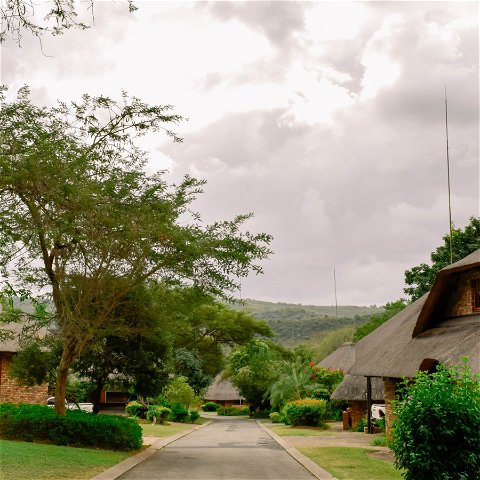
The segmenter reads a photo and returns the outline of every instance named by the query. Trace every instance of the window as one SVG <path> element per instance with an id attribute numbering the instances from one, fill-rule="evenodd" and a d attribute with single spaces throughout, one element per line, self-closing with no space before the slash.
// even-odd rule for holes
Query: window
<path id="1" fill-rule="evenodd" d="M 472 293 L 472 310 L 475 311 L 480 311 L 480 278 L 475 278 L 477 279 L 473 279 L 471 284 L 472 288 L 471 287 Z"/>

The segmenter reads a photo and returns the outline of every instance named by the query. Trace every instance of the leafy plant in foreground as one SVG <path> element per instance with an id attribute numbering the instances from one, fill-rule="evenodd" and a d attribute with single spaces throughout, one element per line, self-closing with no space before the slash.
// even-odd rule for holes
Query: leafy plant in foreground
<path id="1" fill-rule="evenodd" d="M 471 374 L 470 370 L 465 361 L 462 367 L 448 369 L 440 364 L 435 373 L 418 372 L 413 383 L 405 382 L 400 393 L 402 400 L 396 402 L 394 410 L 396 417 L 393 427 L 393 438 L 391 446 L 396 458 L 396 467 L 405 469 L 404 476 L 406 480 L 477 480 L 480 476 L 480 378 Z"/>

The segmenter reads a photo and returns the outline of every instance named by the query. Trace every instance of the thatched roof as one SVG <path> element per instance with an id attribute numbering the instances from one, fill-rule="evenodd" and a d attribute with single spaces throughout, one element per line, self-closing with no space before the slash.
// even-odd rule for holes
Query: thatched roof
<path id="1" fill-rule="evenodd" d="M 356 344 L 356 361 L 349 370 L 350 374 L 386 377 L 413 377 L 425 359 L 434 359 L 448 366 L 460 364 L 465 356 L 469 357 L 469 364 L 474 372 L 480 372 L 480 314 L 473 314 L 460 317 L 443 319 L 434 302 L 448 295 L 450 286 L 455 284 L 455 276 L 459 272 L 480 266 L 480 249 L 438 273 L 431 291 L 404 309 Z"/>
<path id="2" fill-rule="evenodd" d="M 5 324 L 0 324 L 0 352 L 7 352 L 14 353 L 22 350 L 20 345 L 20 341 L 22 330 L 22 325 L 18 323 L 7 323 Z"/>
<path id="3" fill-rule="evenodd" d="M 367 380 L 365 376 L 346 374 L 342 382 L 337 387 L 330 398 L 337 400 L 360 400 L 367 401 Z M 373 402 L 384 402 L 384 388 L 383 379 L 376 377 L 371 377 L 371 397 Z"/>
<path id="4" fill-rule="evenodd" d="M 355 361 L 355 344 L 351 342 L 344 343 L 332 353 L 325 358 L 319 362 L 319 365 L 326 368 L 340 369 L 346 371 L 352 366 Z"/>
<path id="5" fill-rule="evenodd" d="M 240 395 L 237 389 L 233 385 L 230 380 L 221 380 L 221 373 L 215 377 L 213 382 L 207 390 L 204 396 L 205 401 L 236 401 L 245 400 Z"/>
<path id="6" fill-rule="evenodd" d="M 342 382 L 338 385 L 331 398 L 338 400 L 367 400 L 367 381 L 365 376 L 361 375 L 356 375 L 346 374 Z M 356 355 L 356 344 L 352 342 L 346 342 L 331 354 L 321 361 L 319 365 L 326 368 L 340 369 L 346 372 L 351 368 L 355 361 Z M 383 380 L 379 378 L 372 378 L 371 387 L 372 385 L 372 399 L 380 401 L 384 398 Z"/>

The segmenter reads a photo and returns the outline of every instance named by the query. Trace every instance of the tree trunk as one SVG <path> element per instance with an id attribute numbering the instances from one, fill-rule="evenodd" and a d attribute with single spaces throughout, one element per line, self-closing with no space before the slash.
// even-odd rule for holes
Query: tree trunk
<path id="1" fill-rule="evenodd" d="M 105 382 L 103 378 L 98 380 L 96 384 L 96 388 L 94 393 L 93 404 L 93 413 L 97 414 L 99 412 L 100 400 L 102 391 L 105 384 Z"/>
<path id="2" fill-rule="evenodd" d="M 55 410 L 58 415 L 66 416 L 66 390 L 67 386 L 69 369 L 76 357 L 76 353 L 75 346 L 68 340 L 66 340 L 56 378 L 55 395 Z"/>

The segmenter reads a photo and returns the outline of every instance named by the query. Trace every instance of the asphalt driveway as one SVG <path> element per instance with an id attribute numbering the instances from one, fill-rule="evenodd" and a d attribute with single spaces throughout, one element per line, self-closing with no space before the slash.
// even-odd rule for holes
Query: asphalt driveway
<path id="1" fill-rule="evenodd" d="M 177 440 L 150 456 L 118 478 L 125 480 L 219 480 L 223 479 L 234 480 L 300 480 L 317 478 L 287 453 L 270 435 L 257 425 L 255 421 L 244 418 L 224 417 L 217 417 L 212 423 Z"/>

